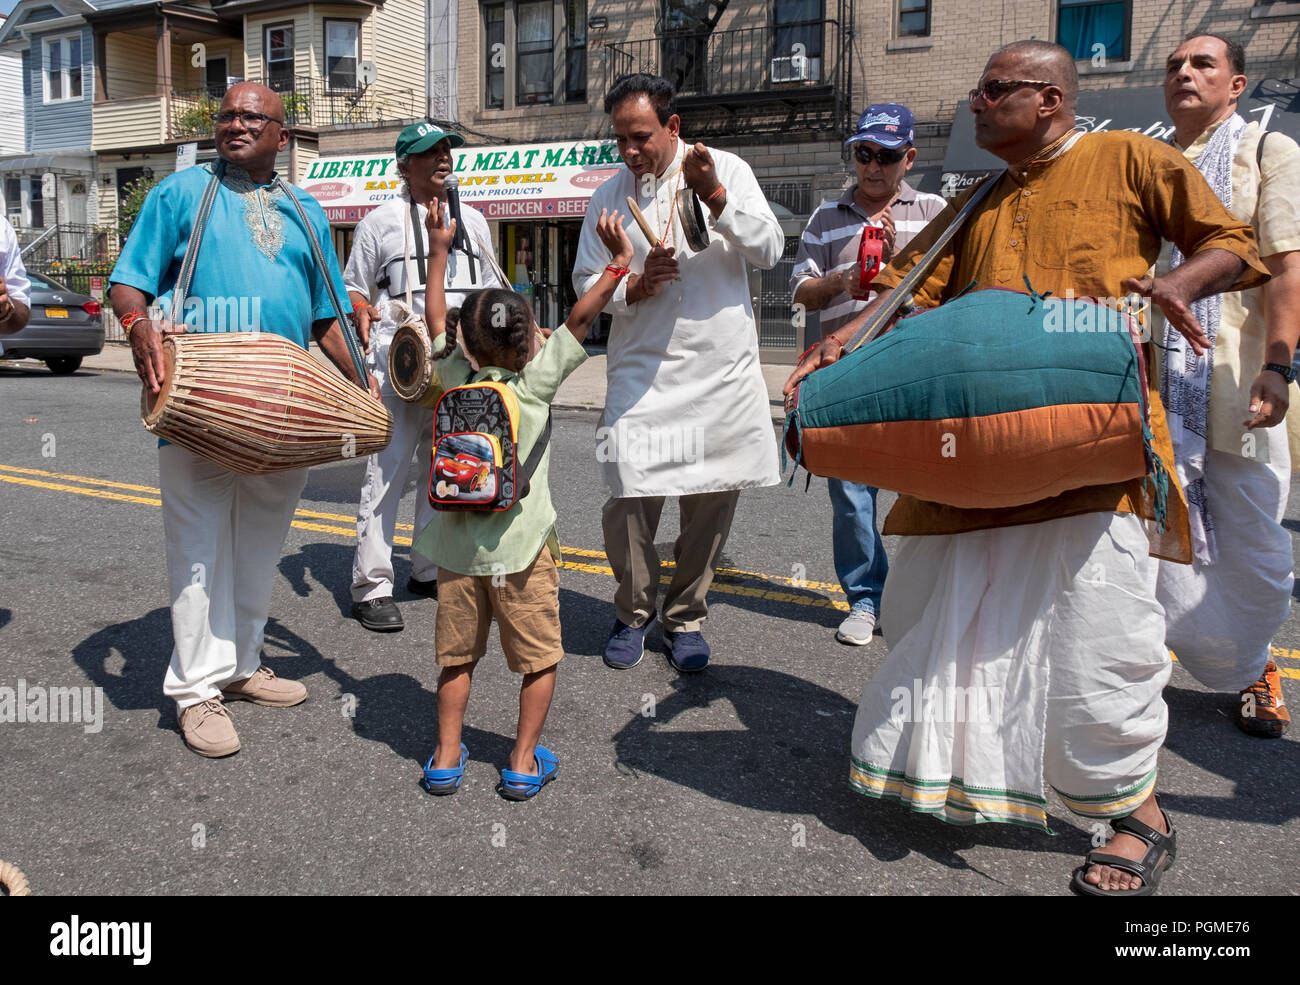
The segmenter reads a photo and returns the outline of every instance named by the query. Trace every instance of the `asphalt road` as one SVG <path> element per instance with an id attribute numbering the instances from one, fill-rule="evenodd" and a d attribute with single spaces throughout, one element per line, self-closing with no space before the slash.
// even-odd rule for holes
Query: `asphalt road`
<path id="1" fill-rule="evenodd" d="M 475 681 L 465 738 L 472 757 L 459 795 L 433 799 L 418 789 L 419 767 L 434 743 L 433 601 L 397 596 L 408 628 L 400 635 L 371 635 L 348 617 L 354 512 L 363 465 L 350 463 L 314 468 L 279 566 L 265 660 L 280 675 L 305 681 L 311 700 L 289 711 L 234 704 L 243 751 L 228 760 L 207 761 L 185 750 L 160 686 L 171 648 L 155 446 L 137 422 L 138 383 L 131 376 L 83 371 L 70 378 L 0 366 L 0 685 L 102 686 L 105 698 L 102 732 L 74 723 L 0 723 L 0 856 L 24 869 L 36 893 L 698 893 L 1065 894 L 1070 872 L 1090 845 L 1087 826 L 1050 798 L 1052 836 L 1001 824 L 960 828 L 852 793 L 846 784 L 849 737 L 860 689 L 886 654 L 880 636 L 866 649 L 841 646 L 832 639 L 843 597 L 834 583 L 824 482 L 744 493 L 706 626 L 715 657 L 706 674 L 684 679 L 668 668 L 654 631 L 646 661 L 630 672 L 609 671 L 599 659 L 613 615 L 599 523 L 603 493 L 592 451 L 595 414 L 556 412 L 551 478 L 567 560 L 560 590 L 566 657 L 543 741 L 561 756 L 560 778 L 531 803 L 507 804 L 492 789 L 512 741 L 518 694 L 495 639 Z M 1181 834 L 1179 860 L 1162 885 L 1162 894 L 1293 893 L 1300 862 L 1300 728 L 1279 742 L 1248 738 L 1230 722 L 1231 696 L 1208 692 L 1175 667 L 1160 790 Z M 1289 699 L 1300 699 L 1300 636 L 1294 614 L 1276 640 Z M 668 509 L 659 536 L 661 555 L 670 559 L 677 517 Z M 409 523 L 418 479 L 412 474 L 401 520 Z M 398 584 L 407 578 L 406 546 L 398 546 Z"/>

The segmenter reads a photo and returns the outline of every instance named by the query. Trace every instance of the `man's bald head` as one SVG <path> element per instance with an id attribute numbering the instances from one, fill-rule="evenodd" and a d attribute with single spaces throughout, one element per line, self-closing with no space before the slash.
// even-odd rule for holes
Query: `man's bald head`
<path id="1" fill-rule="evenodd" d="M 232 86 L 222 101 L 215 128 L 215 141 L 218 153 L 223 159 L 244 169 L 259 184 L 271 179 L 277 155 L 287 147 L 289 139 L 283 104 L 279 96 L 270 89 L 259 84 L 244 82 Z"/>
<path id="2" fill-rule="evenodd" d="M 986 75 L 995 62 L 1001 62 L 1004 67 L 1014 65 L 1015 73 L 1012 77 L 1052 82 L 1060 88 L 1063 94 L 1062 111 L 1073 115 L 1078 96 L 1078 76 L 1074 58 L 1068 50 L 1058 44 L 1040 40 L 1023 40 L 1009 43 L 996 50 L 991 56 L 986 66 Z"/>
<path id="3" fill-rule="evenodd" d="M 251 82 L 239 82 L 229 88 L 221 104 L 221 111 L 248 111 L 259 112 L 279 121 L 285 120 L 285 112 L 281 96 L 266 86 Z"/>

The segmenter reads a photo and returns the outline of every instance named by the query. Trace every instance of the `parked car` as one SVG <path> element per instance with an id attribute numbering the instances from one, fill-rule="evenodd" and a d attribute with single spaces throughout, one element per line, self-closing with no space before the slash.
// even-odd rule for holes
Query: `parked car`
<path id="1" fill-rule="evenodd" d="M 62 375 L 73 373 L 78 369 L 84 356 L 98 354 L 104 348 L 105 332 L 101 318 L 101 304 L 92 297 L 74 292 L 65 286 L 42 275 L 28 272 L 31 283 L 31 315 L 28 323 L 20 332 L 0 336 L 0 360 L 32 358 L 44 361 L 52 373 Z"/>

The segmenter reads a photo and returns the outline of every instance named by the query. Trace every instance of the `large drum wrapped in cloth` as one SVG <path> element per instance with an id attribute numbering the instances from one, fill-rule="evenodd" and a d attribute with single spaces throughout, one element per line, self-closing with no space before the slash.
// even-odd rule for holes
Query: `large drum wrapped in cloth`
<path id="1" fill-rule="evenodd" d="M 786 422 L 786 449 L 813 474 L 862 483 L 961 508 L 999 508 L 1023 505 L 1086 486 L 1126 481 L 1152 473 L 1159 510 L 1166 477 L 1151 449 L 1144 360 L 1133 321 L 1127 315 L 1085 299 L 1061 299 L 994 289 L 966 294 L 942 306 L 902 320 L 891 331 L 803 379 Z"/>
<path id="2" fill-rule="evenodd" d="M 164 340 L 165 378 L 159 394 L 142 393 L 143 425 L 152 433 L 243 475 L 276 472 L 351 458 L 362 458 L 385 447 L 392 436 L 392 418 L 382 404 L 295 344 L 272 334 L 246 333 L 168 336 Z"/>

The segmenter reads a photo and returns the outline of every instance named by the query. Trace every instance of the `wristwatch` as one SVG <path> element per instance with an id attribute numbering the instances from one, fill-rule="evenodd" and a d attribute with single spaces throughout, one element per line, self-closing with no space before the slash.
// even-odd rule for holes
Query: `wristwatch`
<path id="1" fill-rule="evenodd" d="M 1286 365 L 1274 363 L 1266 363 L 1263 368 L 1263 371 L 1273 371 L 1282 376 L 1289 383 L 1295 382 L 1297 375 L 1294 365 Z"/>

